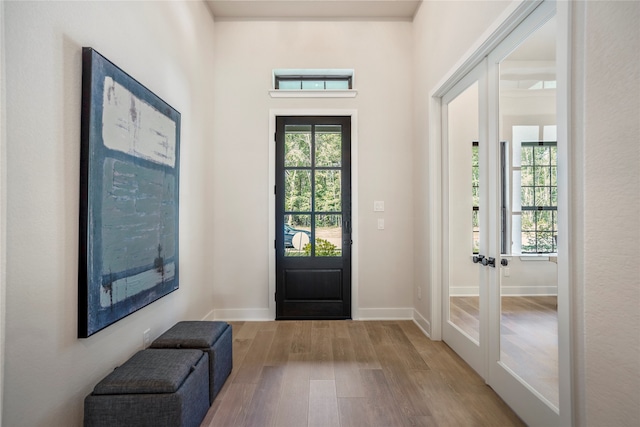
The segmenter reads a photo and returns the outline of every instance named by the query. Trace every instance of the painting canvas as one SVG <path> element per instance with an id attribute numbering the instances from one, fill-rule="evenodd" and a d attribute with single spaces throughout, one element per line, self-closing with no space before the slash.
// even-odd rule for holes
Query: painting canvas
<path id="1" fill-rule="evenodd" d="M 79 288 L 78 301 L 78 337 L 87 337 L 177 289 L 179 285 L 178 272 L 179 145 L 180 129 L 180 113 L 93 49 L 84 47 L 83 54 L 81 139 L 81 175 Z"/>

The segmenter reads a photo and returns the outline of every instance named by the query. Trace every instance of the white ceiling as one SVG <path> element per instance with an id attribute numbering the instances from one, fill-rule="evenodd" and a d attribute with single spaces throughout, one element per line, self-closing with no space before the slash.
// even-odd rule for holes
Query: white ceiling
<path id="1" fill-rule="evenodd" d="M 289 19 L 294 18 L 325 19 L 329 18 L 340 19 L 350 18 L 357 19 L 388 19 L 411 20 L 422 0 L 204 0 L 213 14 L 215 19 L 256 19 L 279 18 Z"/>

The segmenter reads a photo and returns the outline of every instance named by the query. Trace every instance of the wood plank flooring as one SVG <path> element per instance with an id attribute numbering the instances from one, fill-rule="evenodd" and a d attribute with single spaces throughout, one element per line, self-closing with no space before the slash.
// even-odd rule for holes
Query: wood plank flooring
<path id="1" fill-rule="evenodd" d="M 317 427 L 348 426 L 381 427 L 427 426 L 524 426 L 522 422 L 467 364 L 462 361 L 446 344 L 429 340 L 412 321 L 273 321 L 269 322 L 231 322 L 233 329 L 234 369 L 203 421 L 202 427 L 226 426 L 241 427 Z"/>

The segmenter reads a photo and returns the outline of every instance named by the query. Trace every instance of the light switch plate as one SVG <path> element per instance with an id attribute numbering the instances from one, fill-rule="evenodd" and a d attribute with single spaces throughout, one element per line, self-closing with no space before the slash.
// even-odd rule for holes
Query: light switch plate
<path id="1" fill-rule="evenodd" d="M 379 230 L 383 230 L 385 228 L 384 219 L 378 219 L 378 228 Z"/>
<path id="2" fill-rule="evenodd" d="M 381 212 L 385 210 L 384 205 L 384 201 L 374 201 L 374 211 L 377 212 Z"/>

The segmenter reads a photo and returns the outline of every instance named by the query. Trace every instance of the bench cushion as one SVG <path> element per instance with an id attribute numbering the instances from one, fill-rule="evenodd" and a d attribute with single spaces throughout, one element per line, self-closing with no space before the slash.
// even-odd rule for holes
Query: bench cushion
<path id="1" fill-rule="evenodd" d="M 153 349 L 148 349 L 139 352 L 97 384 L 94 389 L 93 395 L 125 394 L 162 393 L 173 393 L 177 391 L 198 362 L 203 356 L 203 352 L 198 350 L 183 350 L 178 352 Z"/>
<path id="2" fill-rule="evenodd" d="M 209 408 L 208 354 L 198 350 L 160 350 L 148 349 L 135 354 L 131 359 L 115 370 L 96 386 L 95 391 L 85 398 L 84 413 L 84 427 L 199 427 Z"/>
<path id="3" fill-rule="evenodd" d="M 199 349 L 210 348 L 229 326 L 226 322 L 212 321 L 183 321 L 176 324 L 153 342 L 152 348 L 184 348 Z"/>

